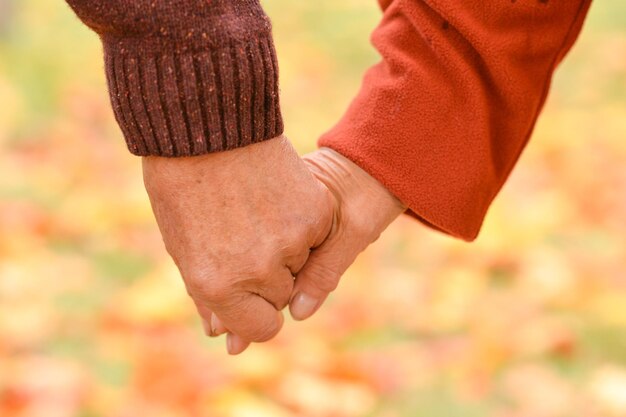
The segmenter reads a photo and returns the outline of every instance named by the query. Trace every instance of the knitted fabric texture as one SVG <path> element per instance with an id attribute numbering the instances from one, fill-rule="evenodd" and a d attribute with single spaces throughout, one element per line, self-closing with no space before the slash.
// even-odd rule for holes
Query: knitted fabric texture
<path id="1" fill-rule="evenodd" d="M 131 152 L 136 155 L 189 156 L 232 149 L 279 136 L 283 132 L 278 93 L 278 70 L 270 23 L 257 0 L 170 0 L 66 0 L 84 23 L 98 33 L 103 43 L 106 75 L 114 114 Z"/>

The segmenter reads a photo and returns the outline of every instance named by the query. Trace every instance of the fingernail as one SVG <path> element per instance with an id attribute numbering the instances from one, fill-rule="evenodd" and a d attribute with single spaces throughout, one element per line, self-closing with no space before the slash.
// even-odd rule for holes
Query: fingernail
<path id="1" fill-rule="evenodd" d="M 212 335 L 212 331 L 211 327 L 207 321 L 203 318 L 201 319 L 204 332 L 206 336 L 210 336 Z"/>
<path id="2" fill-rule="evenodd" d="M 211 319 L 211 335 L 214 336 L 218 336 L 224 333 L 226 330 L 225 328 L 219 319 L 215 314 L 212 314 Z"/>
<path id="3" fill-rule="evenodd" d="M 238 336 L 232 333 L 227 333 L 227 350 L 230 355 L 236 355 L 241 353 L 247 348 L 249 344 L 244 341 Z"/>
<path id="4" fill-rule="evenodd" d="M 229 333 L 228 335 L 227 333 L 227 341 L 226 339 L 227 349 L 228 353 L 232 355 L 234 354 L 234 348 L 233 343 L 234 345 L 233 338 L 233 334 Z"/>
<path id="5" fill-rule="evenodd" d="M 303 320 L 307 318 L 313 314 L 318 304 L 318 300 L 305 293 L 299 292 L 294 297 L 290 304 L 290 310 L 292 317 L 296 320 Z"/>

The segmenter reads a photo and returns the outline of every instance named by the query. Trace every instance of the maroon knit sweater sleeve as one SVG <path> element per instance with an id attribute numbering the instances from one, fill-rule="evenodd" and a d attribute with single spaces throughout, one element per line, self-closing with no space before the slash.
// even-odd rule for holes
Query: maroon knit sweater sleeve
<path id="1" fill-rule="evenodd" d="M 113 110 L 131 152 L 136 155 L 189 156 L 227 150 L 279 136 L 283 131 L 278 94 L 278 70 L 270 23 L 257 0 L 66 0 L 80 19 L 100 36 L 103 44 L 106 76 Z"/>

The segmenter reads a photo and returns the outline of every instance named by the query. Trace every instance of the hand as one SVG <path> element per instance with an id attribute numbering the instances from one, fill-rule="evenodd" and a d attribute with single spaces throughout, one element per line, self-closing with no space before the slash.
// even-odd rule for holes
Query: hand
<path id="1" fill-rule="evenodd" d="M 321 244 L 329 234 L 333 223 L 334 198 L 327 188 L 315 178 L 284 136 L 225 152 L 186 158 L 144 157 L 143 162 L 144 182 L 167 250 L 179 268 L 187 289 L 211 335 L 228 331 L 227 342 L 229 354 L 241 353 L 252 342 L 261 342 L 271 339 L 283 325 L 282 309 L 288 304 L 294 288 L 294 277 L 308 259 L 310 250 Z M 312 268 L 301 286 L 316 277 L 316 268 Z"/>
<path id="2" fill-rule="evenodd" d="M 405 206 L 380 183 L 361 168 L 340 154 L 328 148 L 324 148 L 303 157 L 310 170 L 335 196 L 335 220 L 331 231 L 324 242 L 313 250 L 303 268 L 297 273 L 292 298 L 290 302 L 290 311 L 293 318 L 300 320 L 310 317 L 320 306 L 326 298 L 336 287 L 343 273 L 353 262 L 359 253 L 378 238 L 381 232 L 397 217 L 406 210 Z"/>

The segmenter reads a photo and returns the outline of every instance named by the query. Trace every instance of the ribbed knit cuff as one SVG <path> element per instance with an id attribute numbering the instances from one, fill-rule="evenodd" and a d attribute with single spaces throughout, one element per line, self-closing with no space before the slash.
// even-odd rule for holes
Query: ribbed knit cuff
<path id="1" fill-rule="evenodd" d="M 113 109 L 130 151 L 135 155 L 190 156 L 232 149 L 276 137 L 283 133 L 283 123 L 280 111 L 278 88 L 278 67 L 271 34 L 260 34 L 257 38 L 244 40 L 237 39 L 219 47 L 205 50 L 178 49 L 152 45 L 143 45 L 140 40 L 103 38 L 106 74 Z"/>

